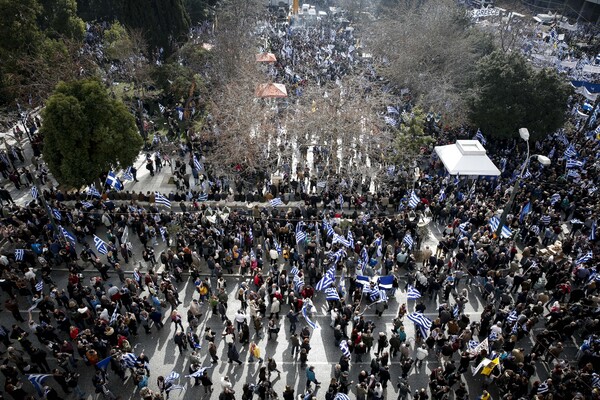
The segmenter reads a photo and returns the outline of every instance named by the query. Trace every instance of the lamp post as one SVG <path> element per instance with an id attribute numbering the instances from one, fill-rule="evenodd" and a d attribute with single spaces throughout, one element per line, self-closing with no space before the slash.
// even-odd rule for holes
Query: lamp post
<path id="1" fill-rule="evenodd" d="M 547 166 L 551 164 L 551 160 L 547 156 L 535 154 L 530 156 L 529 137 L 529 131 L 525 128 L 519 128 L 519 134 L 522 139 L 526 141 L 527 149 L 527 154 L 526 159 L 516 179 L 509 199 L 502 212 L 498 226 L 494 234 L 500 239 L 502 229 L 505 224 L 509 212 L 512 208 L 515 197 L 519 188 L 522 177 L 529 163 L 531 158 L 536 158 L 543 166 Z"/>

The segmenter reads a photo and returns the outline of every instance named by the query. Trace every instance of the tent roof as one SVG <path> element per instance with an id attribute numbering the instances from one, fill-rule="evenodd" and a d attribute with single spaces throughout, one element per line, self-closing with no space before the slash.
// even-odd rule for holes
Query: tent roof
<path id="1" fill-rule="evenodd" d="M 458 140 L 455 144 L 435 147 L 435 151 L 443 163 L 446 169 L 451 175 L 484 176 L 500 176 L 500 171 L 489 158 L 486 154 L 486 150 L 478 140 Z"/>
<path id="2" fill-rule="evenodd" d="M 285 85 L 281 84 L 273 83 L 265 83 L 263 84 L 258 84 L 256 88 L 255 95 L 262 98 L 282 98 L 287 97 L 287 91 Z"/>
<path id="3" fill-rule="evenodd" d="M 272 53 L 259 53 L 261 54 L 256 54 L 256 62 L 268 62 L 266 63 L 276 62 L 277 60 L 276 56 Z"/>

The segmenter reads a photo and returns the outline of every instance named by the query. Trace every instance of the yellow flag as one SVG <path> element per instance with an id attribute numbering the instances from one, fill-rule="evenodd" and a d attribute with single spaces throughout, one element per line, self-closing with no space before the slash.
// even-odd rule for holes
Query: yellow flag
<path id="1" fill-rule="evenodd" d="M 493 360 L 492 360 L 482 369 L 481 374 L 484 375 L 489 376 L 493 370 L 499 363 L 499 357 L 498 357 Z"/>

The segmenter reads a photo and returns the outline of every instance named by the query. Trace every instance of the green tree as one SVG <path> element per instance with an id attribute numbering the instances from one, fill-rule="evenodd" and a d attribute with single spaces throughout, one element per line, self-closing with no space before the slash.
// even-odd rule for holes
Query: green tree
<path id="1" fill-rule="evenodd" d="M 140 30 L 143 34 L 148 44 L 150 50 L 154 51 L 159 48 L 162 48 L 166 56 L 170 55 L 179 44 L 186 41 L 190 25 L 190 19 L 183 4 L 183 0 L 124 0 L 122 6 L 122 23 L 127 27 Z"/>
<path id="2" fill-rule="evenodd" d="M 83 20 L 77 16 L 77 4 L 75 0 L 38 0 L 44 10 L 38 17 L 38 23 L 47 36 L 52 39 L 60 39 L 65 38 L 79 40 L 83 39 L 83 35 L 85 30 L 85 26 Z"/>
<path id="3" fill-rule="evenodd" d="M 205 20 L 209 18 L 213 13 L 214 9 L 217 4 L 218 0 L 184 0 L 184 4 L 187 12 L 189 16 L 192 24 L 196 24 Z"/>
<path id="4" fill-rule="evenodd" d="M 111 99 L 106 89 L 97 79 L 85 79 L 66 83 L 60 83 L 48 100 L 42 114 L 44 121 L 41 131 L 44 136 L 44 158 L 50 170 L 59 183 L 75 187 L 90 183 L 102 173 L 113 168 L 129 166 L 134 162 L 143 144 L 143 140 L 139 134 L 133 117 L 121 102 Z"/>
<path id="5" fill-rule="evenodd" d="M 411 113 L 404 112 L 401 114 L 398 128 L 393 131 L 393 143 L 389 158 L 394 164 L 407 165 L 412 165 L 413 160 L 420 154 L 420 149 L 434 142 L 433 138 L 425 133 L 426 116 L 423 110 L 419 107 L 414 107 Z"/>
<path id="6" fill-rule="evenodd" d="M 473 124 L 481 129 L 485 135 L 500 137 L 514 137 L 519 128 L 524 127 L 528 128 L 534 140 L 550 133 L 561 127 L 566 120 L 565 107 L 570 91 L 568 87 L 560 77 L 554 72 L 546 69 L 535 71 L 520 54 L 496 51 L 481 59 L 476 68 L 476 78 L 474 82 L 474 90 L 470 105 L 470 119 Z"/>

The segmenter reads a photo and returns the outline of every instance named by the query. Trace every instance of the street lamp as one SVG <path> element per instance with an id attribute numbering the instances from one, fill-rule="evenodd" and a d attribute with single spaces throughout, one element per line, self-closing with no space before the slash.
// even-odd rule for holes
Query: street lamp
<path id="1" fill-rule="evenodd" d="M 505 206 L 501 215 L 500 220 L 495 232 L 495 234 L 499 239 L 500 237 L 502 229 L 506 222 L 507 216 L 509 212 L 512 208 L 515 197 L 520 185 L 521 180 L 529 163 L 531 158 L 535 158 L 544 166 L 548 166 L 551 164 L 551 160 L 547 156 L 536 154 L 530 156 L 529 139 L 530 135 L 527 128 L 520 128 L 518 132 L 520 137 L 527 143 L 527 156 L 513 187 L 509 200 Z"/>

